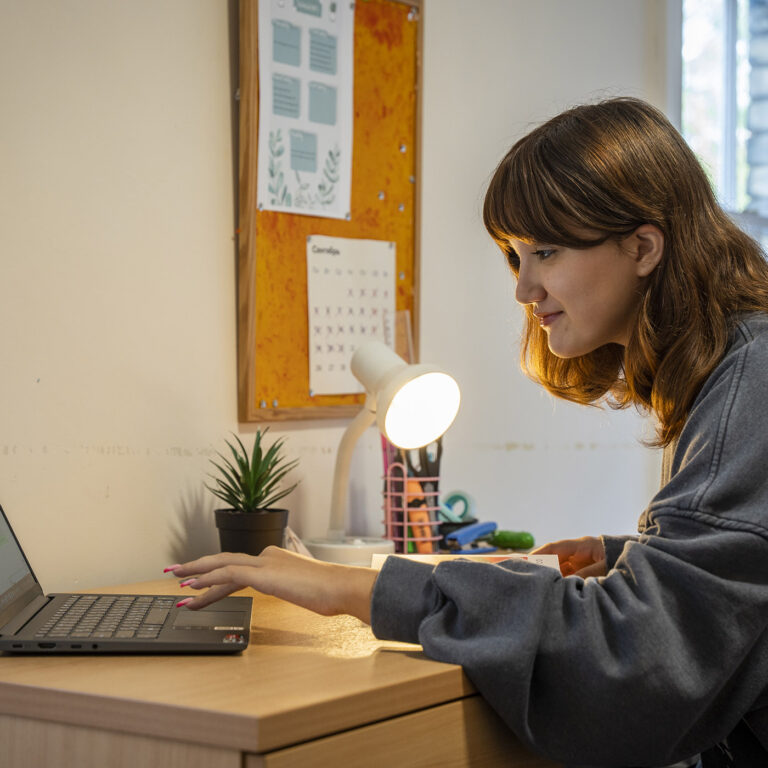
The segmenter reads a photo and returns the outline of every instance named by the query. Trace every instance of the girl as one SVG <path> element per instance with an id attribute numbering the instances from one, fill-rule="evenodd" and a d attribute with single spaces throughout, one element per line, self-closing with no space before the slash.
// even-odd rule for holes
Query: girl
<path id="1" fill-rule="evenodd" d="M 685 142 L 661 113 L 640 100 L 625 98 L 574 108 L 545 123 L 515 144 L 494 173 L 485 199 L 484 224 L 507 258 L 526 317 L 521 353 L 524 371 L 554 395 L 587 405 L 604 401 L 614 407 L 637 406 L 656 417 L 657 444 L 664 447 L 662 487 L 640 517 L 638 537 L 605 537 L 556 542 L 540 549 L 560 556 L 562 574 L 522 562 L 493 565 L 457 559 L 434 567 L 399 558 L 389 558 L 381 571 L 320 563 L 272 548 L 258 558 L 224 553 L 172 568 L 177 577 L 197 576 L 189 586 L 209 590 L 188 603 L 193 610 L 247 585 L 325 614 L 350 613 L 370 623 L 377 637 L 418 643 L 435 659 L 461 664 L 478 690 L 525 743 L 556 761 L 591 766 L 657 766 L 701 756 L 701 766 L 768 766 L 768 332 L 768 267 L 758 246 L 735 226 L 718 206 L 703 171 Z"/>

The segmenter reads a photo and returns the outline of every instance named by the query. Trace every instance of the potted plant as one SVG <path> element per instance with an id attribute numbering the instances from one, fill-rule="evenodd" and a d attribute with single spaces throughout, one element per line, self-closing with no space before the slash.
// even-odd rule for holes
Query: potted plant
<path id="1" fill-rule="evenodd" d="M 298 460 L 288 462 L 282 454 L 283 439 L 278 440 L 267 450 L 262 449 L 262 439 L 268 429 L 257 431 L 250 455 L 240 438 L 233 434 L 236 443 L 225 441 L 232 455 L 232 460 L 217 452 L 221 461 L 211 460 L 219 475 L 210 475 L 216 485 L 205 485 L 209 490 L 226 504 L 226 508 L 215 509 L 215 515 L 222 551 L 241 552 L 257 555 L 268 545 L 282 546 L 284 532 L 288 518 L 288 510 L 272 506 L 295 489 L 296 483 L 287 488 L 280 489 L 280 482 L 298 464 Z"/>

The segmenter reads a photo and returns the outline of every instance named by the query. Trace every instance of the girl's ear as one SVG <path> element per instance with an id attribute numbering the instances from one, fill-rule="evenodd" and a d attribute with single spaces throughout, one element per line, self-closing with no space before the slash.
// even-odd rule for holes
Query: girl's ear
<path id="1" fill-rule="evenodd" d="M 629 237 L 624 246 L 631 246 L 631 251 L 636 264 L 637 273 L 639 277 L 648 277 L 658 265 L 662 258 L 664 250 L 664 235 L 659 228 L 652 224 L 642 224 Z"/>

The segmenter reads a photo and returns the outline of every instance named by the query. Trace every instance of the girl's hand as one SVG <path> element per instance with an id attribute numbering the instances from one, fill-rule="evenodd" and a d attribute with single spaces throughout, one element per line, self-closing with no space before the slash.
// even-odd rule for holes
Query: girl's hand
<path id="1" fill-rule="evenodd" d="M 546 544 L 532 551 L 531 554 L 555 554 L 559 557 L 560 569 L 563 576 L 577 575 L 583 578 L 590 576 L 603 576 L 607 573 L 605 551 L 601 539 L 594 537 L 583 537 L 578 539 L 562 540 Z"/>
<path id="2" fill-rule="evenodd" d="M 251 587 L 263 593 L 275 596 L 324 615 L 350 614 L 370 624 L 370 597 L 379 572 L 369 568 L 332 564 L 306 557 L 271 545 L 258 556 L 235 553 L 224 553 L 208 556 L 166 569 L 182 580 L 182 586 L 197 590 L 208 590 L 185 603 L 192 610 L 202 608 L 242 588 Z"/>

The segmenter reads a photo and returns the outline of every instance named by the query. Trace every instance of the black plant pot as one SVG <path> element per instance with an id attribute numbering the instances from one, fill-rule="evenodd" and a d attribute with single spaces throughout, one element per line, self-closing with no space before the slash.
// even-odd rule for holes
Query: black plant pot
<path id="1" fill-rule="evenodd" d="M 216 509 L 215 514 L 216 525 L 219 531 L 220 544 L 222 552 L 239 552 L 254 555 L 260 554 L 264 548 L 270 545 L 282 546 L 284 533 L 288 518 L 288 509 L 268 509 L 250 513 L 244 513 L 231 509 Z"/>

